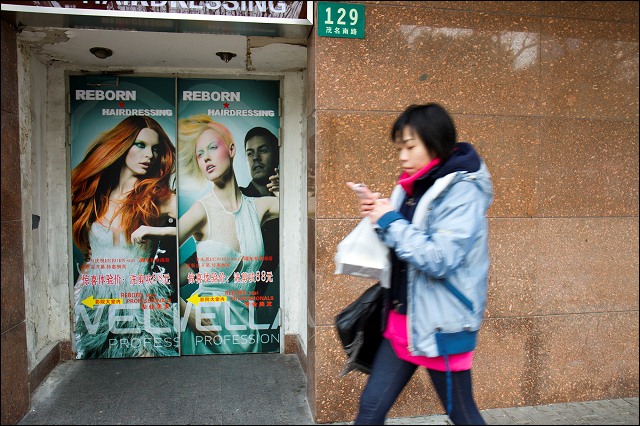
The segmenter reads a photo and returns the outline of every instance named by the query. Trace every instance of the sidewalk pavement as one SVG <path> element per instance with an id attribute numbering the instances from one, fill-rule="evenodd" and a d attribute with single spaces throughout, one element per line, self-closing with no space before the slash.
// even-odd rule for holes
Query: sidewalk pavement
<path id="1" fill-rule="evenodd" d="M 546 405 L 506 408 L 488 409 L 480 411 L 487 425 L 639 425 L 638 406 L 638 397 L 620 399 L 552 404 Z M 453 425 L 446 415 L 433 415 L 431 416 L 396 418 L 391 418 L 386 421 L 386 425 Z M 336 424 L 347 425 L 352 423 L 333 423 Z"/>
<path id="2" fill-rule="evenodd" d="M 18 424 L 22 425 L 95 424 L 125 424 L 129 425 L 162 424 L 242 425 L 246 424 L 283 425 L 314 425 L 306 394 L 306 377 L 295 354 L 252 354 L 248 355 L 192 356 L 176 358 L 158 358 L 67 361 L 58 365 L 32 395 L 31 409 Z M 638 397 L 620 399 L 485 410 L 480 411 L 488 424 L 544 424 L 555 425 L 578 424 L 638 425 Z M 391 418 L 386 421 L 390 425 L 445 425 L 452 424 L 444 414 L 418 417 Z M 332 425 L 347 425 L 353 422 L 345 422 Z"/>

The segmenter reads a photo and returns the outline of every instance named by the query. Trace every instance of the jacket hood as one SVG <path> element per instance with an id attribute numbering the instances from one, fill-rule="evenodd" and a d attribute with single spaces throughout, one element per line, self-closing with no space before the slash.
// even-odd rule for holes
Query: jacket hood
<path id="1" fill-rule="evenodd" d="M 439 165 L 424 177 L 418 180 L 416 184 L 423 187 L 423 191 L 432 185 L 434 181 L 455 173 L 459 175 L 450 181 L 467 180 L 473 182 L 481 191 L 484 194 L 487 201 L 487 208 L 493 200 L 493 187 L 490 174 L 484 162 L 475 149 L 470 143 L 462 142 L 458 142 L 452 155 L 447 161 Z"/>
<path id="2" fill-rule="evenodd" d="M 453 154 L 448 161 L 443 164 L 438 177 L 443 177 L 449 174 L 457 172 L 461 174 L 460 179 L 472 182 L 479 188 L 484 195 L 487 203 L 487 209 L 493 200 L 493 187 L 490 174 L 486 165 L 472 145 L 464 142 L 456 143 L 456 148 Z"/>
<path id="3" fill-rule="evenodd" d="M 442 163 L 436 173 L 435 177 L 436 179 L 457 171 L 464 172 L 474 172 L 479 170 L 481 161 L 480 157 L 477 152 L 471 144 L 463 142 L 457 143 L 451 156 L 446 162 Z"/>
<path id="4" fill-rule="evenodd" d="M 479 170 L 475 172 L 468 174 L 468 179 L 470 179 L 475 183 L 485 196 L 487 201 L 487 209 L 492 202 L 494 195 L 492 183 L 490 174 L 486 165 L 482 160 L 481 165 Z"/>

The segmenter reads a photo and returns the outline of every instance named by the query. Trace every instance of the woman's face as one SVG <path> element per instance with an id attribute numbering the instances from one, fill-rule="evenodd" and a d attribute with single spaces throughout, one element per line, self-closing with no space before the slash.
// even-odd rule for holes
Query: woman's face
<path id="1" fill-rule="evenodd" d="M 404 127 L 401 137 L 396 139 L 396 147 L 398 151 L 400 163 L 404 171 L 410 176 L 419 171 L 427 165 L 434 159 L 427 150 L 425 145 L 420 138 L 414 131 L 413 128 L 408 127 Z"/>
<path id="2" fill-rule="evenodd" d="M 125 165 L 132 171 L 133 175 L 138 176 L 146 175 L 149 169 L 158 157 L 159 155 L 159 140 L 157 132 L 149 128 L 143 128 L 138 134 L 133 144 L 129 150 L 125 159 Z"/>
<path id="3" fill-rule="evenodd" d="M 206 179 L 212 181 L 224 175 L 230 170 L 233 156 L 234 144 L 228 147 L 220 136 L 213 129 L 207 129 L 198 138 L 196 142 L 195 153 L 199 168 Z"/>

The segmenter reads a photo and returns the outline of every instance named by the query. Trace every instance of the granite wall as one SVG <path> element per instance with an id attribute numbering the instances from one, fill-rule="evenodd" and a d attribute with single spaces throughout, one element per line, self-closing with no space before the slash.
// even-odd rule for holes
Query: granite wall
<path id="1" fill-rule="evenodd" d="M 3 425 L 17 423 L 28 410 L 30 401 L 28 376 L 25 307 L 22 204 L 19 131 L 16 32 L 6 21 L 0 20 L 2 37 L 1 52 L 2 61 L 1 74 L 1 155 L 1 239 L 2 243 L 1 266 L 1 370 L 1 421 Z"/>
<path id="2" fill-rule="evenodd" d="M 400 172 L 395 151 L 387 136 L 392 121 L 408 104 L 439 102 L 453 114 L 461 141 L 472 142 L 485 159 L 494 179 L 495 199 L 489 213 L 491 266 L 487 312 L 476 353 L 473 372 L 476 399 L 480 409 L 638 396 L 638 2 L 369 2 L 365 1 L 365 39 L 318 37 L 315 27 L 309 42 L 308 93 L 309 248 L 308 365 L 309 400 L 318 423 L 353 420 L 366 376 L 356 373 L 338 378 L 345 359 L 333 325 L 334 316 L 370 284 L 368 280 L 333 275 L 335 247 L 359 220 L 356 198 L 344 183 L 349 180 L 361 181 L 388 196 Z M 416 374 L 390 413 L 391 417 L 444 413 L 426 373 Z"/>
<path id="3" fill-rule="evenodd" d="M 335 246 L 358 221 L 357 202 L 343 182 L 354 179 L 366 182 L 374 189 L 389 194 L 399 173 L 395 151 L 388 139 L 388 128 L 398 113 L 411 103 L 440 102 L 452 112 L 462 140 L 472 142 L 483 155 L 494 177 L 495 201 L 489 212 L 491 265 L 487 313 L 474 365 L 475 395 L 480 408 L 488 408 L 638 396 L 638 2 L 365 2 L 366 39 L 319 38 L 314 27 L 308 45 L 308 132 L 309 238 L 307 371 L 309 400 L 317 422 L 352 421 L 366 377 L 355 373 L 338 379 L 344 360 L 332 322 L 336 313 L 370 284 L 365 280 L 333 275 Z M 15 30 L 2 20 L 2 396 L 2 424 L 16 423 L 28 410 L 30 389 L 34 389 L 69 348 L 56 348 L 38 368 L 27 372 L 21 196 L 17 61 Z M 389 415 L 408 416 L 443 412 L 425 373 L 416 375 Z"/>

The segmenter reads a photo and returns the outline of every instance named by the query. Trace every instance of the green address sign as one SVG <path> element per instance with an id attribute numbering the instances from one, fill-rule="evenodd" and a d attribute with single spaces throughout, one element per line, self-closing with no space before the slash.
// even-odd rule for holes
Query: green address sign
<path id="1" fill-rule="evenodd" d="M 318 36 L 327 37 L 350 38 L 364 38 L 365 34 L 365 10 L 364 5 L 338 3 L 318 2 L 318 20 L 317 24 L 318 30 Z"/>

